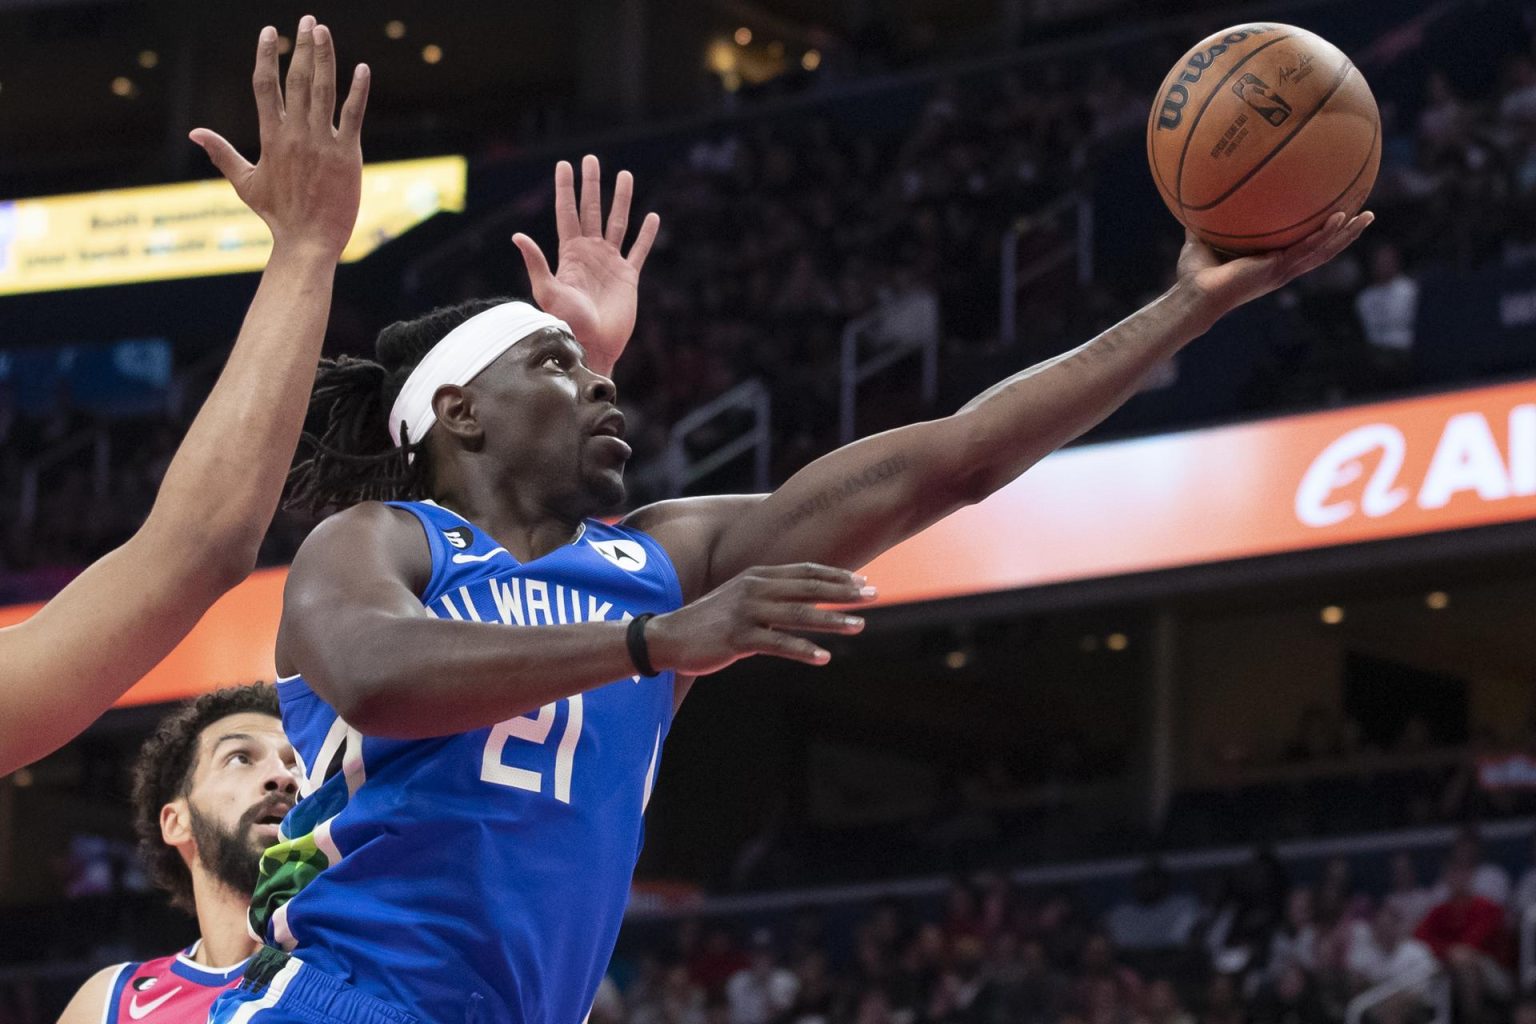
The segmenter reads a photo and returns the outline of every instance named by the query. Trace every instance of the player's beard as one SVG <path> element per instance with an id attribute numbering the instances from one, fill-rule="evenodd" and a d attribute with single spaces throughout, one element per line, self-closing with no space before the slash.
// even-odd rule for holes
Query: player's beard
<path id="1" fill-rule="evenodd" d="M 189 803 L 190 825 L 201 863 L 214 878 L 237 894 L 248 896 L 253 892 L 259 877 L 259 866 L 264 844 L 253 835 L 256 819 L 271 811 L 266 803 L 260 804 L 247 811 L 232 829 L 226 829 L 216 820 L 201 813 Z"/>

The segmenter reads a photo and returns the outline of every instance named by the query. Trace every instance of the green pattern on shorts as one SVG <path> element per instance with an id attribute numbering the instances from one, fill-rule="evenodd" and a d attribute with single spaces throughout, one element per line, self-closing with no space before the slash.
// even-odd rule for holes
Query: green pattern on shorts
<path id="1" fill-rule="evenodd" d="M 250 904 L 249 921 L 253 933 L 270 939 L 267 929 L 273 915 L 330 864 L 329 857 L 318 848 L 312 832 L 293 839 L 282 841 L 266 849 L 261 857 L 258 881 Z"/>

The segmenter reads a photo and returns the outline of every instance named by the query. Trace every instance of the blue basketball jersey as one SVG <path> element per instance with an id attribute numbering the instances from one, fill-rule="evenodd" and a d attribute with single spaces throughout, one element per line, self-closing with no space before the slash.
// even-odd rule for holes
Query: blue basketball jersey
<path id="1" fill-rule="evenodd" d="M 614 947 L 643 837 L 643 814 L 652 790 L 673 709 L 673 673 L 627 677 L 487 728 L 436 739 L 403 741 L 366 736 L 351 728 L 299 676 L 278 681 L 284 728 L 299 755 L 304 775 L 300 801 L 283 823 L 280 844 L 267 853 L 252 910 L 253 929 L 307 963 L 432 1022 L 491 1021 L 513 1024 L 580 1024 L 587 1014 Z M 671 611 L 683 603 L 677 576 L 664 549 L 644 532 L 589 520 L 575 541 L 523 565 L 475 525 L 431 501 L 390 503 L 418 518 L 431 548 L 432 574 L 421 601 L 433 616 L 514 627 L 627 620 L 642 613 Z"/>

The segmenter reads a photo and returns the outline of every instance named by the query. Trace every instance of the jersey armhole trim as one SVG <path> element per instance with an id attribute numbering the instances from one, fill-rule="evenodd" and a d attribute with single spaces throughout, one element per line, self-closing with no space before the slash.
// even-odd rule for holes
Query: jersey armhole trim
<path id="1" fill-rule="evenodd" d="M 119 966 L 109 988 L 101 1019 L 104 1024 L 117 1024 L 121 995 L 132 972 L 140 965 L 136 962 L 125 962 Z"/>
<path id="2" fill-rule="evenodd" d="M 447 571 L 448 559 L 437 530 L 421 505 L 425 504 L 461 519 L 459 515 L 428 500 L 421 502 L 394 501 L 384 502 L 386 506 L 407 512 L 414 518 L 422 531 L 428 547 L 431 566 L 431 574 L 422 591 L 416 595 L 424 606 L 437 596 L 443 574 Z"/>

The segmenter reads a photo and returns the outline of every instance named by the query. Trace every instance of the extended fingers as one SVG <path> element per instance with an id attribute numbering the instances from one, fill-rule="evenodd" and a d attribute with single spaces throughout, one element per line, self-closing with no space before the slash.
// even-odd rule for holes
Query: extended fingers
<path id="1" fill-rule="evenodd" d="M 648 255 L 658 235 L 660 223 L 659 215 L 653 212 L 646 215 L 626 260 L 637 273 L 641 271 Z"/>
<path id="2" fill-rule="evenodd" d="M 265 141 L 282 121 L 284 109 L 283 99 L 279 83 L 279 60 L 277 44 L 278 33 L 274 27 L 268 26 L 262 29 L 259 35 L 252 82 L 258 113 L 261 137 Z"/>
<path id="3" fill-rule="evenodd" d="M 760 630 L 752 636 L 752 650 L 756 653 L 797 661 L 812 665 L 826 665 L 830 659 L 830 653 L 807 639 L 771 630 Z"/>
<path id="4" fill-rule="evenodd" d="M 605 231 L 605 239 L 615 247 L 621 246 L 626 232 L 633 189 L 633 177 L 628 170 L 620 171 L 616 179 L 615 188 Z"/>
<path id="5" fill-rule="evenodd" d="M 355 69 L 349 93 L 342 107 L 339 126 L 339 132 L 342 137 L 349 139 L 355 139 L 359 136 L 366 108 L 371 80 L 371 72 L 367 64 L 359 64 Z"/>
<path id="6" fill-rule="evenodd" d="M 582 159 L 582 184 L 580 202 L 580 224 L 582 234 L 591 237 L 602 237 L 601 189 L 600 182 L 600 165 L 596 156 L 589 154 Z"/>
<path id="7" fill-rule="evenodd" d="M 574 173 L 571 163 L 563 160 L 556 163 L 555 174 L 555 209 L 558 239 L 562 242 L 570 238 L 575 238 L 581 236 L 582 228 L 577 209 L 574 184 Z"/>
<path id="8" fill-rule="evenodd" d="M 523 233 L 517 233 L 511 239 L 523 256 L 531 284 L 536 294 L 545 282 L 553 277 L 546 258 L 537 244 L 531 237 Z"/>
<path id="9" fill-rule="evenodd" d="M 294 116 L 307 118 L 312 99 L 312 86 L 314 75 L 314 35 L 315 19 L 309 15 L 304 15 L 300 22 L 295 46 L 286 81 L 286 98 L 288 113 Z"/>
<path id="10" fill-rule="evenodd" d="M 309 116 L 312 128 L 332 129 L 335 112 L 336 92 L 336 59 L 333 40 L 327 25 L 315 25 L 312 34 L 312 54 L 313 68 Z"/>

